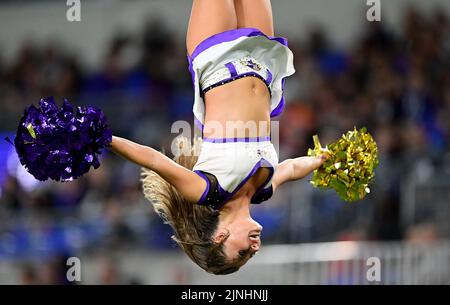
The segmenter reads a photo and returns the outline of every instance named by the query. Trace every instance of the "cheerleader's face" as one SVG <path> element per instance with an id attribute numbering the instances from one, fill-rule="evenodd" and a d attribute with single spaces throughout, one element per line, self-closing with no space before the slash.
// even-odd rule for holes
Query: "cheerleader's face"
<path id="1" fill-rule="evenodd" d="M 224 227 L 219 227 L 218 231 L 215 238 L 218 243 L 225 238 L 224 247 L 225 253 L 228 258 L 232 260 L 240 258 L 239 259 L 246 261 L 258 252 L 261 246 L 261 238 L 262 226 L 251 218 L 249 217 L 234 221 L 231 225 Z"/>

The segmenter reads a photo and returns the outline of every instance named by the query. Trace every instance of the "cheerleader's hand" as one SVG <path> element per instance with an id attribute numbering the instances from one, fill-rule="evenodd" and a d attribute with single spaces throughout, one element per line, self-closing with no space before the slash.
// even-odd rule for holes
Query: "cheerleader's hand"
<path id="1" fill-rule="evenodd" d="M 307 176 L 315 170 L 321 167 L 324 163 L 329 157 L 329 153 L 325 152 L 317 156 L 304 156 L 293 159 L 289 159 L 285 160 L 278 165 L 273 178 L 272 184 L 274 189 L 284 183 L 289 181 L 293 181 L 301 179 Z"/>
<path id="2" fill-rule="evenodd" d="M 324 153 L 318 156 L 312 157 L 308 157 L 313 159 L 312 165 L 313 164 L 312 168 L 308 174 L 313 171 L 321 167 L 325 162 L 325 161 L 329 159 L 330 155 L 328 153 Z"/>
<path id="3" fill-rule="evenodd" d="M 301 179 L 307 176 L 315 170 L 321 167 L 324 163 L 330 156 L 326 153 L 320 154 L 322 155 L 311 157 L 306 156 L 292 159 L 291 163 L 292 169 L 292 173 L 291 180 L 296 180 Z"/>

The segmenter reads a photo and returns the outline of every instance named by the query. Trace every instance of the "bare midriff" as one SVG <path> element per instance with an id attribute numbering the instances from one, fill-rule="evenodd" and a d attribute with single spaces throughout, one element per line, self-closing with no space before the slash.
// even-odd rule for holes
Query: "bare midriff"
<path id="1" fill-rule="evenodd" d="M 255 77 L 245 77 L 212 89 L 206 92 L 205 97 L 206 110 L 203 136 L 210 138 L 227 138 L 262 137 L 270 136 L 270 96 L 269 91 L 265 83 L 261 80 Z"/>

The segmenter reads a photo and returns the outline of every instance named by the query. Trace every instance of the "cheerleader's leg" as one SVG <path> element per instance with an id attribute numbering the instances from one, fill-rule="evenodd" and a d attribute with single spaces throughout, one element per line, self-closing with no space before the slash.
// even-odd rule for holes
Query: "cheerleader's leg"
<path id="1" fill-rule="evenodd" d="M 272 9 L 270 0 L 234 0 L 237 18 L 237 28 L 256 28 L 265 34 L 269 36 L 274 36 L 274 29 L 273 22 Z"/>
<path id="2" fill-rule="evenodd" d="M 198 44 L 207 38 L 213 35 L 229 30 L 236 29 L 237 27 L 237 19 L 233 0 L 193 0 L 192 8 L 188 27 L 186 41 L 188 53 L 191 55 Z"/>

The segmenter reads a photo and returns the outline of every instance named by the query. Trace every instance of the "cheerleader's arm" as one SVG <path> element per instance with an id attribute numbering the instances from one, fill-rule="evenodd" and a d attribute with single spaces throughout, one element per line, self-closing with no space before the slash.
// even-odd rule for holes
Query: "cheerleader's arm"
<path id="1" fill-rule="evenodd" d="M 190 202 L 195 203 L 200 199 L 206 187 L 206 181 L 192 171 L 178 164 L 168 157 L 154 149 L 150 147 L 139 144 L 126 139 L 115 136 L 114 135 L 111 144 L 111 149 L 117 154 L 136 164 L 154 171 L 171 184 Z"/>
<path id="2" fill-rule="evenodd" d="M 298 180 L 303 178 L 310 174 L 313 171 L 321 166 L 327 159 L 327 155 L 324 155 L 313 157 L 304 156 L 293 159 L 287 159 L 282 162 L 278 165 L 273 177 L 272 181 L 272 185 L 274 192 L 277 187 L 287 182 Z"/>

